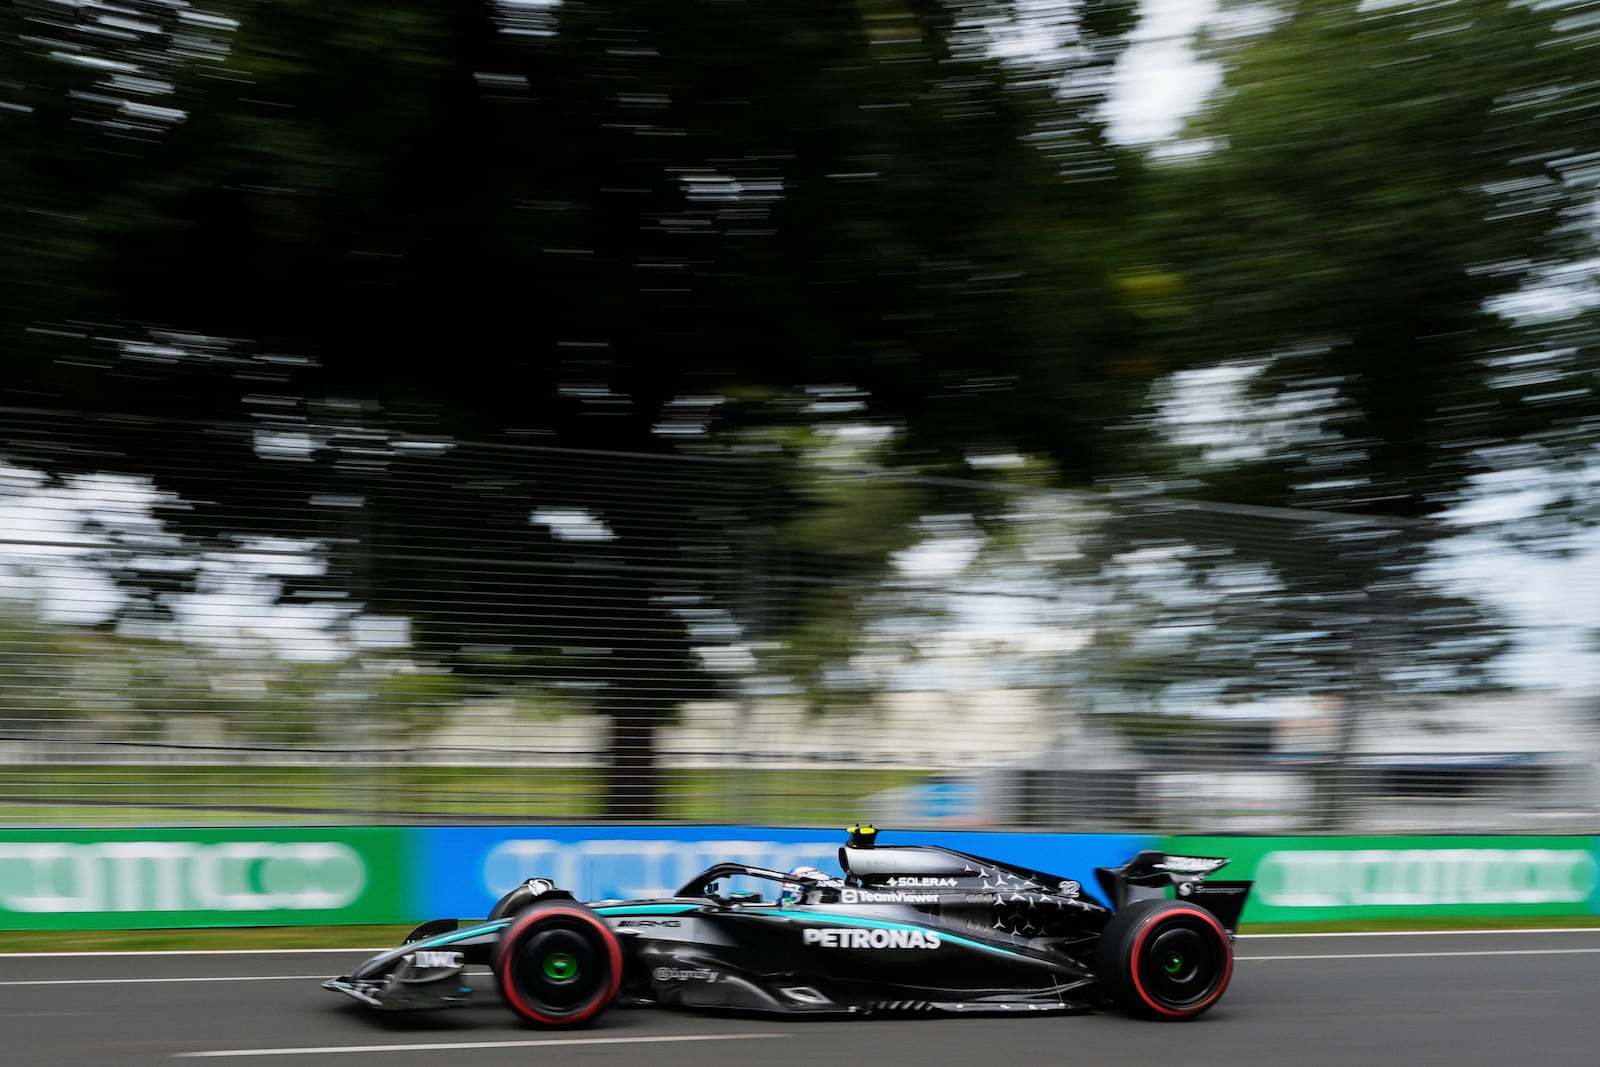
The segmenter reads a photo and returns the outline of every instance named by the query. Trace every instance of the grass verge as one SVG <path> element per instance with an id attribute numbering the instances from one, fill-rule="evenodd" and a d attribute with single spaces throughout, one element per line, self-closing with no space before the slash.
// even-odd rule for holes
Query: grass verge
<path id="1" fill-rule="evenodd" d="M 232 951 L 252 949 L 380 948 L 397 945 L 415 924 L 395 925 L 125 930 L 103 931 L 0 931 L 0 952 L 144 951 Z"/>
<path id="2" fill-rule="evenodd" d="M 494 822 L 594 821 L 605 816 L 603 800 L 611 791 L 603 773 L 592 769 L 416 766 L 232 767 L 0 765 L 0 826 L 15 828 L 152 825 L 391 825 L 448 820 Z M 662 769 L 658 818 L 666 821 L 781 825 L 802 810 L 813 823 L 843 825 L 862 817 L 865 799 L 883 790 L 928 781 L 933 772 L 877 768 L 829 768 L 812 771 L 720 769 Z"/>

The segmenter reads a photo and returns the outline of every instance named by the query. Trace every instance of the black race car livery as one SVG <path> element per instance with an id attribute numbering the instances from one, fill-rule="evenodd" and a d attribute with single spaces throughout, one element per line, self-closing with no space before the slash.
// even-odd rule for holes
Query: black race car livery
<path id="1" fill-rule="evenodd" d="M 1157 1018 L 1194 1018 L 1218 1003 L 1233 974 L 1233 934 L 1252 883 L 1211 878 L 1229 860 L 1143 851 L 1119 867 L 1094 869 L 1099 898 L 1079 880 L 934 846 L 879 846 L 874 828 L 854 827 L 838 855 L 843 879 L 812 869 L 785 873 L 733 862 L 712 865 L 670 898 L 582 903 L 546 879 L 531 878 L 502 897 L 484 921 L 434 920 L 415 929 L 404 943 L 323 984 L 376 1009 L 407 1010 L 460 1006 L 471 998 L 470 969 L 489 969 L 507 1006 L 533 1025 L 555 1027 L 588 1024 L 613 1004 L 787 1013 L 1074 1012 L 1109 1004 Z"/>

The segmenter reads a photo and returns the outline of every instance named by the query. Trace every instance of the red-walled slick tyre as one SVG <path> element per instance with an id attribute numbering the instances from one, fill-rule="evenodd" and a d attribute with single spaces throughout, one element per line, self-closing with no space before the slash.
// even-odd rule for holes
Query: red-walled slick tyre
<path id="1" fill-rule="evenodd" d="M 1166 1019 L 1196 1018 L 1220 1000 L 1231 979 L 1233 964 L 1232 940 L 1215 916 L 1203 908 L 1185 902 L 1161 899 L 1136 901 L 1115 913 L 1104 929 L 1097 952 L 1097 970 L 1112 999 L 1121 1006 L 1141 1015 Z"/>
<path id="2" fill-rule="evenodd" d="M 511 1009 L 532 1024 L 545 1027 L 574 1027 L 589 1023 L 613 1002 L 622 978 L 623 962 L 619 941 L 599 915 L 571 902 L 551 902 L 534 905 L 519 913 L 504 932 L 494 955 L 493 968 L 502 997 Z"/>

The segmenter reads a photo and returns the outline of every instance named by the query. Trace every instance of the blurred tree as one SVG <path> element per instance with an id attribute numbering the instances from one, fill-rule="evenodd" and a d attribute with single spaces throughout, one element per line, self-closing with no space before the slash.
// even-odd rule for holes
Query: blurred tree
<path id="1" fill-rule="evenodd" d="M 40 620 L 30 606 L 9 600 L 0 600 L 0 731 L 6 740 L 31 739 L 48 733 L 42 726 L 71 714 L 70 691 L 71 667 L 76 648 L 71 634 Z"/>
<path id="2" fill-rule="evenodd" d="M 455 676 L 447 673 L 411 669 L 397 664 L 382 674 L 374 686 L 374 698 L 378 705 L 377 722 L 389 741 L 404 746 L 422 742 L 443 722 L 444 713 L 458 704 L 461 698 L 462 685 Z"/>
<path id="3" fill-rule="evenodd" d="M 749 544 L 725 499 L 769 480 L 710 467 L 660 488 L 660 506 L 629 510 L 596 489 L 579 465 L 473 483 L 455 448 L 423 456 L 404 447 L 419 435 L 454 441 L 532 434 L 562 446 L 642 453 L 708 452 L 786 407 L 810 423 L 870 416 L 894 428 L 893 461 L 959 469 L 974 447 L 1044 450 L 1077 475 L 1101 468 L 1103 431 L 1141 390 L 1121 359 L 1130 326 L 1103 265 L 1121 237 L 1116 162 L 1096 115 L 1133 12 L 1130 0 L 1021 5 L 992 0 L 837 0 L 804 4 L 402 1 L 354 13 L 309 0 L 131 1 L 116 11 L 25 0 L 0 12 L 0 40 L 18 60 L 0 92 L 0 175 L 7 183 L 2 403 L 106 411 L 134 417 L 79 426 L 71 449 L 50 433 L 12 436 L 9 455 L 49 469 L 149 472 L 185 506 L 167 519 L 199 539 L 304 534 L 294 509 L 262 506 L 299 495 L 314 470 L 344 480 L 343 513 L 330 521 L 331 583 L 345 582 L 369 609 L 409 616 L 418 650 L 465 673 L 484 658 L 585 690 L 613 721 L 613 814 L 650 814 L 656 729 L 681 701 L 714 691 L 686 616 L 729 604 L 726 587 L 664 567 L 659 545 L 724 562 Z M 874 574 L 904 536 L 849 537 L 868 528 L 804 520 L 790 562 L 831 555 L 845 576 Z M 454 492 L 448 525 L 408 524 L 409 498 L 386 488 L 409 472 Z M 581 543 L 528 519 L 553 501 L 584 511 L 610 536 Z M 493 595 L 493 609 L 465 617 L 436 595 L 446 569 Z M 802 479 L 759 501 L 777 527 L 817 498 Z M 815 619 L 804 595 L 747 623 L 746 636 Z M 238 474 L 225 480 L 171 457 L 200 451 Z M 311 442 L 291 456 L 262 444 L 272 434 Z M 216 419 L 235 418 L 258 432 L 217 433 Z M 148 433 L 147 416 L 196 419 Z"/>
<path id="4" fill-rule="evenodd" d="M 1258 530 L 1229 552 L 1204 551 L 1206 535 L 1170 535 L 1195 550 L 1183 568 L 1199 585 L 1258 564 L 1268 585 L 1247 611 L 1186 632 L 1182 604 L 1160 609 L 1210 685 L 1241 677 L 1287 680 L 1348 698 L 1320 803 L 1337 818 L 1337 785 L 1360 707 L 1398 692 L 1493 685 L 1492 657 L 1507 644 L 1492 613 L 1443 589 L 1437 543 L 1462 531 L 1445 513 L 1520 470 L 1592 464 L 1597 436 L 1595 336 L 1583 303 L 1553 287 L 1593 256 L 1600 84 L 1593 79 L 1593 21 L 1583 4 L 1474 0 L 1372 4 L 1353 0 L 1294 0 L 1235 6 L 1212 30 L 1204 51 L 1223 67 L 1222 87 L 1140 178 L 1144 257 L 1122 280 L 1170 377 L 1142 427 L 1173 449 L 1162 457 L 1190 494 L 1215 500 L 1337 511 L 1348 518 L 1283 517 L 1279 538 Z M 1527 304 L 1544 304 L 1542 320 L 1525 314 Z M 1241 512 L 1235 524 L 1273 523 Z"/>
<path id="5" fill-rule="evenodd" d="M 1297 0 L 1234 8 L 1237 17 L 1212 33 L 1207 54 L 1224 66 L 1224 85 L 1190 124 L 1187 141 L 1150 165 L 1143 182 L 1145 263 L 1123 279 L 1168 369 L 1214 368 L 1188 378 L 1190 389 L 1227 378 L 1244 399 L 1210 414 L 1212 435 L 1190 434 L 1203 462 L 1188 466 L 1189 490 L 1211 498 L 1404 517 L 1435 516 L 1464 499 L 1474 475 L 1507 465 L 1506 447 L 1536 439 L 1591 447 L 1595 415 L 1593 341 L 1558 343 L 1510 318 L 1515 299 L 1593 254 L 1600 90 L 1592 71 L 1593 30 L 1578 4 L 1479 0 L 1375 5 L 1351 0 Z"/>

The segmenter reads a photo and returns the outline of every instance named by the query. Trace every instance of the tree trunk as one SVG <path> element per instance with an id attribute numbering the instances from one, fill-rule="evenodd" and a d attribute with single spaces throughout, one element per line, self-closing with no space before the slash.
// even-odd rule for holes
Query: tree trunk
<path id="1" fill-rule="evenodd" d="M 1312 829 L 1321 832 L 1336 832 L 1347 827 L 1349 816 L 1348 807 L 1351 795 L 1350 759 L 1356 735 L 1358 708 L 1367 702 L 1366 691 L 1362 689 L 1341 699 L 1332 747 L 1325 762 L 1316 775 Z"/>
<path id="2" fill-rule="evenodd" d="M 662 810 L 661 782 L 658 767 L 657 741 L 661 718 L 650 709 L 626 709 L 611 712 L 608 761 L 603 781 L 602 811 L 605 820 L 621 822 L 644 822 L 658 819 Z"/>

